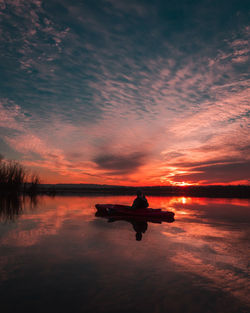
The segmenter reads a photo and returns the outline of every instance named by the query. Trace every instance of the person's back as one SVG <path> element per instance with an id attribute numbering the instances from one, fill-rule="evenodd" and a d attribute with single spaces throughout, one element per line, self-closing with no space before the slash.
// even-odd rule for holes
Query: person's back
<path id="1" fill-rule="evenodd" d="M 141 191 L 138 191 L 137 193 L 137 197 L 134 201 L 132 207 L 134 209 L 140 209 L 147 208 L 149 205 L 147 200 Z"/>

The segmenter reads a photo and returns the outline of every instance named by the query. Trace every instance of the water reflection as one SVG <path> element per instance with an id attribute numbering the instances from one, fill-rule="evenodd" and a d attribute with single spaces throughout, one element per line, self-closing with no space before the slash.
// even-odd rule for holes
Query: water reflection
<path id="1" fill-rule="evenodd" d="M 7 195 L 3 196 L 4 195 L 0 196 L 0 222 L 13 222 L 20 217 L 20 216 L 23 212 L 25 207 L 27 207 L 32 210 L 36 208 L 38 204 L 38 197 L 36 196 L 29 196 L 11 195 Z"/>
<path id="2" fill-rule="evenodd" d="M 130 204 L 133 198 L 128 196 L 116 197 L 58 197 L 53 198 L 47 197 L 39 198 L 35 211 L 27 198 L 22 206 L 6 205 L 20 209 L 11 214 L 13 223 L 0 223 L 0 289 L 1 309 L 5 312 L 79 312 L 113 313 L 118 312 L 163 312 L 180 313 L 188 311 L 195 313 L 225 312 L 230 313 L 248 312 L 250 307 L 249 294 L 250 209 L 249 200 L 164 197 L 149 197 L 150 206 L 154 208 L 164 208 L 175 212 L 175 223 L 169 223 L 128 219 L 110 219 L 96 215 L 95 203 L 105 203 Z M 142 239 L 140 245 L 135 239 Z M 6 220 L 6 214 L 1 213 L 5 218 L 0 221 Z"/>
<path id="3" fill-rule="evenodd" d="M 141 241 L 142 239 L 142 234 L 146 232 L 148 227 L 148 223 L 145 221 L 139 221 L 131 219 L 122 219 L 122 220 L 126 221 L 131 224 L 136 234 L 135 233 L 135 237 L 137 241 Z M 117 221 L 121 219 L 111 218 L 109 218 L 108 221 L 109 223 Z"/>
<path id="4" fill-rule="evenodd" d="M 135 237 L 136 241 L 141 241 L 142 239 L 142 234 L 143 234 L 147 231 L 148 227 L 148 222 L 153 223 L 161 224 L 164 220 L 149 218 L 141 217 L 134 218 L 120 217 L 114 217 L 116 216 L 111 217 L 108 215 L 104 213 L 97 211 L 95 215 L 96 217 L 100 217 L 104 218 L 108 220 L 107 223 L 112 223 L 118 221 L 125 221 L 131 224 L 135 232 Z M 174 218 L 169 218 L 167 219 L 165 218 L 164 222 L 170 223 L 174 222 Z"/>

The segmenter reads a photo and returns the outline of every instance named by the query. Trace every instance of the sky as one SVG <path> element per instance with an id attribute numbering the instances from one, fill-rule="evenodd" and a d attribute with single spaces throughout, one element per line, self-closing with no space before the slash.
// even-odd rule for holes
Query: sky
<path id="1" fill-rule="evenodd" d="M 39 174 L 43 183 L 85 183 L 123 185 L 250 184 L 250 138 L 249 134 L 250 88 L 249 62 L 250 8 L 249 1 L 241 0 L 200 0 L 194 1 L 148 0 L 0 0 L 0 154 L 7 159 L 15 159 Z"/>

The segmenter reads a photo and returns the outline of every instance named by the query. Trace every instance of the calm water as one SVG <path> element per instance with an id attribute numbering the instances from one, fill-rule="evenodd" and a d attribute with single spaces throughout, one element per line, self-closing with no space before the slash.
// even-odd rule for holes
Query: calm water
<path id="1" fill-rule="evenodd" d="M 95 217 L 95 203 L 111 203 L 132 204 L 133 196 L 91 197 L 59 197 L 40 197 L 34 203 L 26 199 L 22 204 L 1 201 L 0 220 L 0 300 L 1 312 L 39 312 L 43 313 L 58 312 L 105 312 L 109 313 L 130 312 L 191 312 L 214 312 L 249 312 L 250 308 L 249 288 L 250 230 L 250 200 L 167 197 L 147 197 L 152 208 L 162 207 L 175 212 L 175 221 L 171 223 L 148 223 L 141 241 L 136 241 L 134 225 L 127 221 L 108 222 L 108 219 Z"/>

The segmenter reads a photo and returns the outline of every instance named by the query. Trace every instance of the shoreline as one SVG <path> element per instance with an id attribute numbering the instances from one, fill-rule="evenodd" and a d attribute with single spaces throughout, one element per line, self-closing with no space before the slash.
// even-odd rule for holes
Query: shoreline
<path id="1" fill-rule="evenodd" d="M 144 192 L 146 196 L 162 196 L 197 197 L 220 198 L 235 198 L 250 199 L 250 185 L 241 185 L 235 186 L 231 185 L 227 186 L 216 185 L 200 186 L 145 186 L 136 187 L 126 186 L 96 185 L 77 184 L 39 184 L 31 191 L 21 187 L 19 190 L 13 190 L 6 188 L 0 188 L 0 196 L 20 196 L 25 195 L 29 196 L 46 195 L 52 196 L 61 195 L 107 195 L 136 195 L 137 190 L 140 189 Z"/>
<path id="2" fill-rule="evenodd" d="M 250 186 L 245 185 L 239 186 L 189 186 L 182 187 L 178 186 L 162 186 L 134 187 L 120 186 L 98 185 L 88 185 L 80 184 L 76 185 L 66 184 L 42 184 L 38 186 L 38 194 L 59 195 L 77 195 L 95 194 L 102 195 L 135 195 L 137 190 L 140 189 L 144 192 L 146 196 L 180 196 L 199 197 L 222 198 L 250 198 Z"/>

